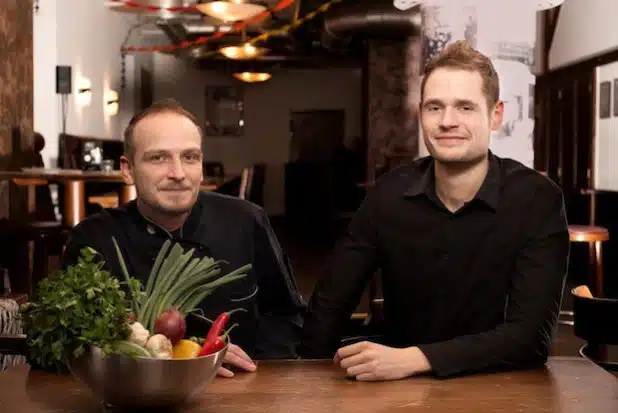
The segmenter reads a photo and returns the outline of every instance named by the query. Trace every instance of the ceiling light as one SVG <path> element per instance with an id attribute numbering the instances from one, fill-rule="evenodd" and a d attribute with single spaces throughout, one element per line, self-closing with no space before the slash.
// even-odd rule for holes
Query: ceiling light
<path id="1" fill-rule="evenodd" d="M 251 83 L 264 82 L 270 79 L 272 75 L 268 73 L 250 72 L 243 72 L 241 73 L 234 73 L 234 77 L 239 80 L 247 83 Z"/>
<path id="2" fill-rule="evenodd" d="M 263 48 L 256 47 L 248 43 L 238 46 L 230 46 L 224 47 L 218 50 L 225 56 L 230 59 L 252 59 L 257 57 L 267 52 L 267 49 Z"/>
<path id="3" fill-rule="evenodd" d="M 194 6 L 202 13 L 214 18 L 227 22 L 232 22 L 248 20 L 267 10 L 266 6 L 241 1 L 243 0 L 233 0 L 229 1 L 213 1 L 206 3 L 201 3 Z"/>

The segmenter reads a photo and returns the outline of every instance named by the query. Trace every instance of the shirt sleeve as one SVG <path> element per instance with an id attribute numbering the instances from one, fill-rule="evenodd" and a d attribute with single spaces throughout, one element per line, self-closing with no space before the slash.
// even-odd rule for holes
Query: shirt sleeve
<path id="1" fill-rule="evenodd" d="M 305 317 L 303 333 L 299 354 L 304 358 L 331 358 L 340 346 L 340 341 L 351 314 L 358 304 L 367 284 L 375 271 L 377 260 L 377 229 L 375 222 L 377 215 L 377 195 L 373 190 L 365 199 L 358 210 L 354 215 L 344 235 L 338 242 L 334 250 L 331 267 L 326 276 L 317 283 Z"/>
<path id="2" fill-rule="evenodd" d="M 77 264 L 78 260 L 81 256 L 81 252 L 83 248 L 89 247 L 97 251 L 99 260 L 103 260 L 103 252 L 99 245 L 95 242 L 95 237 L 91 235 L 94 229 L 87 230 L 83 222 L 72 229 L 67 242 L 64 247 L 61 257 L 61 267 L 65 270 L 68 266 Z M 108 265 L 103 265 L 106 270 Z"/>
<path id="3" fill-rule="evenodd" d="M 525 368 L 540 366 L 547 360 L 559 312 L 568 263 L 569 251 L 569 241 L 568 228 L 562 194 L 552 197 L 545 196 L 546 200 L 537 202 L 536 210 L 540 212 L 530 219 L 530 237 L 517 256 L 510 284 L 510 291 L 507 299 L 504 323 L 490 331 L 458 337 L 453 339 L 419 346 L 431 364 L 433 373 L 440 378 L 469 373 L 481 370 L 495 370 Z"/>
<path id="4" fill-rule="evenodd" d="M 296 349 L 300 340 L 300 332 L 302 328 L 302 315 L 305 305 L 298 291 L 289 260 L 287 256 L 283 251 L 264 211 L 260 209 L 255 229 L 255 254 L 253 263 L 258 282 L 258 295 L 257 299 L 259 315 L 256 351 L 256 358 L 261 359 L 286 358 L 297 358 Z"/>

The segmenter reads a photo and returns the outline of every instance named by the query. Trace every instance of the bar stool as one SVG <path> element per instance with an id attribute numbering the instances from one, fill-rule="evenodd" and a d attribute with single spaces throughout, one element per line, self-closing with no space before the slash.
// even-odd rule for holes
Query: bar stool
<path id="1" fill-rule="evenodd" d="M 602 242 L 609 240 L 609 233 L 606 228 L 597 226 L 581 225 L 569 225 L 569 234 L 570 242 L 587 242 L 589 246 L 588 279 L 587 283 L 592 293 L 601 298 L 603 291 L 603 276 L 602 253 Z M 574 317 L 574 311 L 569 311 L 561 310 L 558 323 L 564 325 L 569 325 L 574 326 L 574 321 L 570 318 Z"/>
<path id="2" fill-rule="evenodd" d="M 603 291 L 604 279 L 602 259 L 602 243 L 609 240 L 609 232 L 606 228 L 598 226 L 576 225 L 569 225 L 569 236 L 571 242 L 584 242 L 588 243 L 589 249 L 589 287 L 592 293 L 596 297 L 603 297 Z"/>

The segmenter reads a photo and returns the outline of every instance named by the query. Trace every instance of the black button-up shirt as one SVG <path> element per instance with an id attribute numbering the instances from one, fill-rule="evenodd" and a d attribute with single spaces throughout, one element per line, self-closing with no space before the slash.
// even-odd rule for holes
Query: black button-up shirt
<path id="1" fill-rule="evenodd" d="M 89 246 L 98 251 L 105 262 L 103 267 L 121 280 L 124 280 L 112 237 L 117 240 L 130 275 L 138 279 L 145 285 L 153 264 L 163 244 L 167 240 L 177 243 L 186 251 L 194 249 L 194 257 L 209 256 L 221 261 L 221 276 L 250 263 L 253 267 L 244 278 L 219 287 L 197 307 L 207 318 L 214 319 L 222 312 L 241 308 L 245 311 L 232 313 L 228 326 L 240 324 L 230 332 L 231 342 L 240 346 L 252 357 L 257 359 L 296 358 L 296 348 L 299 341 L 304 303 L 298 291 L 288 258 L 283 252 L 263 209 L 246 201 L 212 192 L 201 192 L 182 228 L 172 234 L 142 216 L 134 200 L 116 209 L 109 209 L 89 217 L 74 228 L 64 254 L 63 266 L 75 264 L 83 247 Z M 204 336 L 211 325 L 199 323 L 195 317 L 187 317 L 188 335 Z"/>
<path id="2" fill-rule="evenodd" d="M 384 293 L 384 343 L 396 347 L 419 346 L 430 362 L 434 373 L 442 377 L 476 371 L 536 366 L 546 362 L 559 311 L 569 252 L 568 229 L 561 190 L 547 178 L 513 160 L 499 158 L 489 153 L 490 164 L 487 176 L 475 197 L 454 213 L 450 212 L 436 196 L 433 159 L 425 158 L 386 174 L 367 196 L 335 250 L 333 266 L 328 276 L 317 284 L 306 318 L 300 354 L 306 357 L 331 357 L 339 346 L 340 334 L 361 296 L 368 281 L 380 268 Z"/>

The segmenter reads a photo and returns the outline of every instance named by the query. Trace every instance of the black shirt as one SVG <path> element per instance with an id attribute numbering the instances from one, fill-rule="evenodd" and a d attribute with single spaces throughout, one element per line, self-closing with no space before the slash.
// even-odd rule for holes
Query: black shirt
<path id="1" fill-rule="evenodd" d="M 238 323 L 230 335 L 232 342 L 240 346 L 251 356 L 257 359 L 282 358 L 296 358 L 296 348 L 300 339 L 304 304 L 296 286 L 287 256 L 282 251 L 263 209 L 249 202 L 237 198 L 204 191 L 199 196 L 183 227 L 171 233 L 142 216 L 133 201 L 119 208 L 105 210 L 86 219 L 73 229 L 64 257 L 64 266 L 76 263 L 82 247 L 89 246 L 98 251 L 105 262 L 104 268 L 120 279 L 124 280 L 112 241 L 112 235 L 117 240 L 131 276 L 139 279 L 145 285 L 155 259 L 163 243 L 168 239 L 180 244 L 185 250 L 195 249 L 195 257 L 209 256 L 224 261 L 221 266 L 221 276 L 247 264 L 253 264 L 248 276 L 217 288 L 199 307 L 207 318 L 214 319 L 222 312 L 240 308 L 246 310 L 232 313 L 228 326 Z M 196 317 L 188 317 L 190 334 L 204 336 L 210 325 L 199 324 Z"/>
<path id="2" fill-rule="evenodd" d="M 547 358 L 560 305 L 569 252 L 568 229 L 561 190 L 547 178 L 515 161 L 496 157 L 489 153 L 490 165 L 487 175 L 476 197 L 452 214 L 436 196 L 433 159 L 424 158 L 386 174 L 370 192 L 352 220 L 346 234 L 336 246 L 333 267 L 328 276 L 318 283 L 310 302 L 299 354 L 304 357 L 331 357 L 339 346 L 340 334 L 375 271 L 381 269 L 384 299 L 384 343 L 396 347 L 419 346 L 428 359 L 435 374 L 442 377 L 482 370 L 517 368 L 542 365 Z"/>

